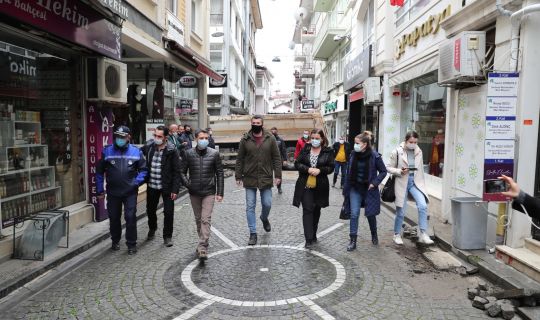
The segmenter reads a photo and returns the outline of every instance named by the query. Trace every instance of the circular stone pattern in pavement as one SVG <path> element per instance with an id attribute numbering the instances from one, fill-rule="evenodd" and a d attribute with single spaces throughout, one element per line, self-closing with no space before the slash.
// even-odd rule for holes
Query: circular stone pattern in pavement
<path id="1" fill-rule="evenodd" d="M 333 292 L 343 284 L 345 279 L 345 269 L 339 262 L 318 252 L 290 246 L 269 246 L 243 247 L 219 251 L 209 255 L 209 259 L 204 265 L 195 260 L 183 270 L 181 278 L 185 286 L 193 293 L 202 298 L 226 304 L 247 306 L 278 305 L 300 302 L 306 299 L 313 300 Z"/>

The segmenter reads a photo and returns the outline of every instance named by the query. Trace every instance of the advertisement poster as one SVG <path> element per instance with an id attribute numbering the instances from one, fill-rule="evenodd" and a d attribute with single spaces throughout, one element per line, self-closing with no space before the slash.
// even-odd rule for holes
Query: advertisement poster
<path id="1" fill-rule="evenodd" d="M 87 138 L 88 170 L 89 188 L 90 202 L 94 205 L 96 212 L 96 221 L 102 221 L 108 218 L 106 207 L 105 199 L 99 199 L 97 196 L 97 190 L 96 171 L 98 162 L 101 157 L 102 150 L 107 145 L 112 143 L 113 125 L 113 116 L 111 108 L 98 108 L 94 102 L 88 101 L 87 104 Z"/>
<path id="2" fill-rule="evenodd" d="M 151 119 L 147 121 L 145 129 L 145 142 L 154 138 L 154 133 L 156 128 L 161 125 L 165 125 L 164 124 L 163 120 L 155 119 L 153 120 Z"/>
<path id="3" fill-rule="evenodd" d="M 486 108 L 486 115 L 484 159 L 484 182 L 483 201 L 503 202 L 509 200 L 500 193 L 489 189 L 490 180 L 495 180 L 503 174 L 512 177 L 514 173 L 515 142 L 516 126 L 516 114 L 517 98 L 519 86 L 519 73 L 490 73 L 488 76 L 488 92 Z"/>

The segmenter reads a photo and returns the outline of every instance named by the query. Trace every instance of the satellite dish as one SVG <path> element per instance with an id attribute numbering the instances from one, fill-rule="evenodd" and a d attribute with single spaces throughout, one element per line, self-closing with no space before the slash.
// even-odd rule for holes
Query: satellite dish
<path id="1" fill-rule="evenodd" d="M 307 9 L 306 9 L 303 7 L 299 7 L 296 11 L 294 15 L 296 21 L 302 22 L 305 17 L 306 17 L 307 13 Z"/>
<path id="2" fill-rule="evenodd" d="M 294 50 L 296 45 L 297 44 L 293 41 L 290 41 L 289 45 L 288 46 L 290 50 Z"/>

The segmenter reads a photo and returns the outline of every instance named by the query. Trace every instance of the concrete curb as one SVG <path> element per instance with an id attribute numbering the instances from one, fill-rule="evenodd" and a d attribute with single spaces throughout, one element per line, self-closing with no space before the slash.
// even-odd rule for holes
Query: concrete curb
<path id="1" fill-rule="evenodd" d="M 2 299 L 14 291 L 40 276 L 48 271 L 69 260 L 77 256 L 102 242 L 103 241 L 110 238 L 110 233 L 107 231 L 95 236 L 85 243 L 74 248 L 64 255 L 46 262 L 46 264 L 37 268 L 29 273 L 23 275 L 19 277 L 0 283 L 0 299 Z M 147 217 L 146 210 L 137 215 L 137 221 Z M 189 192 L 185 188 L 179 192 L 179 199 L 187 195 Z M 159 204 L 157 209 L 161 209 L 163 205 Z M 125 229 L 125 223 L 123 223 L 121 228 Z"/>
<path id="2" fill-rule="evenodd" d="M 526 275 L 503 263 L 499 262 L 490 254 L 483 250 L 479 250 L 467 251 L 458 249 L 452 246 L 451 239 L 446 239 L 435 234 L 435 240 L 438 246 L 445 251 L 454 253 L 459 258 L 467 263 L 478 267 L 480 275 L 497 285 L 507 289 L 523 289 L 525 294 L 540 294 L 540 284 L 526 276 Z M 405 215 L 404 221 L 411 226 L 416 227 L 417 223 Z M 396 210 L 389 204 L 382 202 L 382 205 L 392 213 Z"/>

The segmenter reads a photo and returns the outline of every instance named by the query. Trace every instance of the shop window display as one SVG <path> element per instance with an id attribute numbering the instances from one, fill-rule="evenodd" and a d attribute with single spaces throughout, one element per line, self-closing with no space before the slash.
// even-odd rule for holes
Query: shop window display
<path id="1" fill-rule="evenodd" d="M 427 75 L 413 80 L 402 85 L 402 137 L 409 130 L 416 130 L 420 136 L 419 145 L 423 151 L 424 161 L 424 171 L 428 174 L 438 177 L 442 177 L 444 164 L 444 152 L 446 113 L 446 88 L 437 86 L 437 73 L 431 73 Z"/>
<path id="2" fill-rule="evenodd" d="M 14 217 L 24 216 L 44 210 L 68 206 L 85 200 L 84 164 L 81 108 L 80 101 L 75 98 L 80 96 L 80 60 L 67 54 L 55 52 L 38 52 L 37 48 L 43 51 L 43 44 L 29 42 L 19 37 L 13 42 L 0 42 L 0 208 L 2 227 L 11 226 Z"/>

